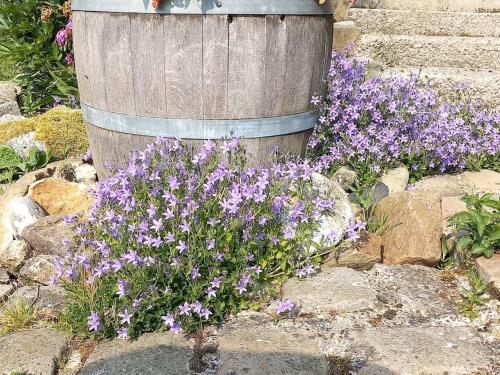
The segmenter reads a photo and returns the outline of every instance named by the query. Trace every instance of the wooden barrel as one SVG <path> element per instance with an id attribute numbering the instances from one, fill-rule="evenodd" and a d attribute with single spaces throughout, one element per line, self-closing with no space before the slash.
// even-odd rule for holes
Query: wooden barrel
<path id="1" fill-rule="evenodd" d="M 332 3 L 322 7 L 314 0 L 164 0 L 161 8 L 153 9 L 149 0 L 73 0 L 73 32 L 76 65 L 83 113 L 95 164 L 101 178 L 106 175 L 105 165 L 122 166 L 131 150 L 141 150 L 157 136 L 181 138 L 198 145 L 203 139 L 243 138 L 250 165 L 266 164 L 273 150 L 278 148 L 281 153 L 303 154 L 318 115 L 312 110 L 311 97 L 316 93 L 323 93 L 326 88 L 325 80 L 330 64 L 333 28 Z"/>

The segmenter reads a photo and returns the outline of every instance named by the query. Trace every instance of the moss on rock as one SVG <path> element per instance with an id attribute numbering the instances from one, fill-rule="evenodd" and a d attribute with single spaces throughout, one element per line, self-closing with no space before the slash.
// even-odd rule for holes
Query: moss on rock
<path id="1" fill-rule="evenodd" d="M 11 139 L 29 132 L 35 131 L 35 138 L 40 141 L 44 142 L 55 158 L 61 159 L 70 156 L 80 156 L 84 154 L 89 146 L 81 111 L 70 109 L 64 106 L 59 106 L 42 115 L 26 119 L 11 121 L 0 125 L 0 143 L 5 143 Z"/>

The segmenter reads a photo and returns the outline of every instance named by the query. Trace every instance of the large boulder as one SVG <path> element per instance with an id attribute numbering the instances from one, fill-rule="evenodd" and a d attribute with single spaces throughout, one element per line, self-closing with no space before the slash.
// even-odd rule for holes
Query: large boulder
<path id="1" fill-rule="evenodd" d="M 52 255 L 38 255 L 28 260 L 20 270 L 20 274 L 21 276 L 30 280 L 38 282 L 42 284 L 48 285 L 54 276 L 56 269 L 55 264 L 56 256 Z"/>
<path id="2" fill-rule="evenodd" d="M 489 193 L 500 194 L 500 173 L 490 170 L 483 170 L 476 172 L 463 172 L 463 178 L 466 185 L 471 188 L 476 194 Z"/>
<path id="3" fill-rule="evenodd" d="M 75 174 L 76 182 L 79 183 L 87 184 L 88 185 L 95 184 L 97 180 L 97 174 L 96 170 L 92 165 L 88 164 L 82 164 L 82 165 L 76 168 L 75 169 Z"/>
<path id="4" fill-rule="evenodd" d="M 62 215 L 75 214 L 87 211 L 90 207 L 92 203 L 92 198 L 88 191 L 88 187 L 85 185 L 66 181 L 61 179 L 52 178 L 48 178 L 36 182 L 30 186 L 28 195 L 42 207 L 49 215 Z"/>
<path id="5" fill-rule="evenodd" d="M 461 196 L 467 193 L 468 191 L 462 177 L 459 175 L 436 175 L 438 176 L 426 177 L 414 184 L 414 190 L 423 190 L 427 192 L 437 194 L 441 197 Z"/>
<path id="6" fill-rule="evenodd" d="M 23 237 L 33 250 L 33 255 L 40 255 L 44 254 L 49 255 L 55 255 L 64 256 L 68 250 L 76 251 L 78 249 L 77 236 L 74 224 L 65 224 L 63 216 L 57 215 L 59 216 L 47 216 L 41 219 L 24 229 L 23 233 Z M 67 246 L 62 246 L 62 241 L 67 241 Z"/>
<path id="7" fill-rule="evenodd" d="M 7 206 L 3 216 L 3 222 L 7 230 L 16 238 L 21 237 L 22 231 L 27 227 L 46 215 L 45 211 L 33 200 L 29 197 L 15 197 Z"/>
<path id="8" fill-rule="evenodd" d="M 29 257 L 31 253 L 29 246 L 25 241 L 21 240 L 13 240 L 6 248 L 0 251 L 0 266 L 5 268 L 10 271 L 13 272 L 17 271 L 24 263 Z"/>
<path id="9" fill-rule="evenodd" d="M 441 258 L 440 245 L 440 239 L 442 234 L 441 203 L 440 194 L 427 191 L 406 191 L 393 194 L 383 199 L 375 208 L 375 215 L 380 218 L 387 217 L 389 221 L 388 227 L 383 234 L 384 252 L 383 262 L 387 264 L 418 264 L 432 266 L 437 265 Z"/>

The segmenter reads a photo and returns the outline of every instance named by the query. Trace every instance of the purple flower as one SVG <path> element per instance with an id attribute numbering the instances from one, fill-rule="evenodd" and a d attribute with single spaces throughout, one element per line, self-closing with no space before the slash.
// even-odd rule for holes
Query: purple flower
<path id="1" fill-rule="evenodd" d="M 163 316 L 161 317 L 164 322 L 165 325 L 169 327 L 172 327 L 174 325 L 175 321 L 173 314 L 168 313 L 166 316 Z"/>
<path id="2" fill-rule="evenodd" d="M 276 307 L 276 311 L 279 315 L 280 314 L 287 312 L 292 312 L 295 306 L 295 305 L 291 300 L 287 299 L 286 300 L 278 302 L 278 306 Z"/>
<path id="3" fill-rule="evenodd" d="M 126 324 L 124 323 L 130 324 L 130 320 L 133 315 L 134 314 L 130 314 L 126 308 L 123 312 L 118 314 L 118 315 L 121 319 L 121 324 Z"/>
<path id="4" fill-rule="evenodd" d="M 211 239 L 212 240 L 207 240 L 207 249 L 210 250 L 215 248 L 215 240 Z"/>
<path id="5" fill-rule="evenodd" d="M 77 219 L 77 215 L 73 214 L 71 214 L 64 217 L 63 222 L 66 224 L 71 224 L 75 223 Z"/>
<path id="6" fill-rule="evenodd" d="M 185 302 L 184 304 L 179 306 L 180 314 L 180 315 L 184 315 L 188 316 L 191 315 L 191 305 L 189 303 Z"/>
<path id="7" fill-rule="evenodd" d="M 179 322 L 175 322 L 172 326 L 170 330 L 172 332 L 175 334 L 178 334 L 183 331 L 182 330 L 181 326 Z"/>
<path id="8" fill-rule="evenodd" d="M 205 319 L 206 320 L 208 320 L 210 315 L 212 315 L 212 312 L 208 309 L 202 309 L 199 315 Z"/>
<path id="9" fill-rule="evenodd" d="M 128 329 L 124 327 L 121 328 L 117 330 L 118 339 L 125 340 L 127 340 L 129 338 L 128 333 Z"/>
<path id="10" fill-rule="evenodd" d="M 191 272 L 191 276 L 192 280 L 194 280 L 199 277 L 201 277 L 201 274 L 199 272 L 199 268 L 195 266 L 193 266 Z"/>
<path id="11" fill-rule="evenodd" d="M 128 284 L 129 283 L 125 280 L 118 280 L 117 283 L 118 290 L 116 294 L 121 298 L 125 296 Z"/>
<path id="12" fill-rule="evenodd" d="M 88 323 L 89 331 L 96 331 L 99 329 L 100 325 L 100 319 L 96 311 L 92 311 L 90 316 L 88 318 Z"/>
<path id="13" fill-rule="evenodd" d="M 72 52 L 68 52 L 65 56 L 65 62 L 69 65 L 73 65 L 74 63 L 74 54 Z"/>
<path id="14" fill-rule="evenodd" d="M 176 246 L 176 250 L 177 248 L 181 254 L 185 251 L 186 251 L 187 247 L 187 246 L 185 242 L 180 240 L 178 243 L 178 246 Z"/>
<path id="15" fill-rule="evenodd" d="M 68 30 L 65 28 L 59 30 L 56 35 L 56 43 L 61 47 L 66 43 L 69 38 Z"/>

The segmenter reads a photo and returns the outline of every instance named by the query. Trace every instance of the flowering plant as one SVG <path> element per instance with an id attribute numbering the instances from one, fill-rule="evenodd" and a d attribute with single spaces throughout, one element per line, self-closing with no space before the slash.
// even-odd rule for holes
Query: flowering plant
<path id="1" fill-rule="evenodd" d="M 156 330 L 163 326 L 175 332 L 199 328 L 205 322 L 218 322 L 229 314 L 250 306 L 269 291 L 269 282 L 280 281 L 300 270 L 308 274 L 321 257 L 310 240 L 317 219 L 332 207 L 333 201 L 312 189 L 309 180 L 313 170 L 306 164 L 289 163 L 266 169 L 244 169 L 244 158 L 237 140 L 225 141 L 219 150 L 214 142 L 206 141 L 198 152 L 172 139 L 159 139 L 143 152 L 133 155 L 127 167 L 118 171 L 115 176 L 99 184 L 95 194 L 96 202 L 85 225 L 78 226 L 86 251 L 69 254 L 59 261 L 57 279 L 63 281 L 70 293 L 69 307 L 62 319 L 77 332 L 90 332 L 102 336 L 134 337 L 144 332 Z"/>
<path id="2" fill-rule="evenodd" d="M 329 89 L 327 97 L 314 97 L 313 102 L 322 114 L 309 143 L 309 155 L 316 159 L 316 166 L 329 170 L 335 170 L 342 165 L 348 165 L 356 170 L 361 181 L 371 182 L 387 168 L 403 163 L 410 169 L 412 180 L 431 174 L 486 167 L 499 170 L 500 140 L 500 113 L 489 112 L 478 104 L 471 104 L 462 91 L 455 101 L 440 101 L 434 91 L 420 86 L 417 75 L 410 78 L 367 79 L 366 64 L 342 53 L 334 53 L 331 68 L 328 75 Z"/>

